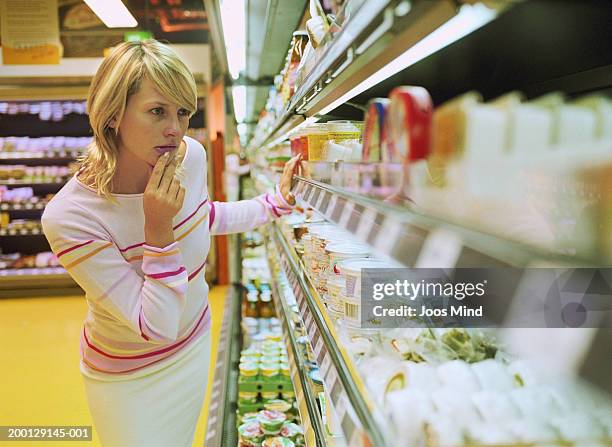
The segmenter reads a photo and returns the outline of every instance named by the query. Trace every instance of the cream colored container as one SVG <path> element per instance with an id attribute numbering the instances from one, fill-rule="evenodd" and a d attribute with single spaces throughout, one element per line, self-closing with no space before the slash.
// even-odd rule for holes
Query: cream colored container
<path id="1" fill-rule="evenodd" d="M 369 258 L 356 258 L 344 260 L 337 264 L 337 268 L 342 276 L 345 278 L 346 296 L 347 298 L 360 299 L 361 293 L 361 273 L 362 269 L 384 269 L 395 268 L 396 266 L 388 262 Z"/>
<path id="2" fill-rule="evenodd" d="M 342 242 L 337 242 L 333 243 L 327 244 L 325 250 L 328 255 L 329 261 L 327 272 L 330 275 L 339 275 L 337 264 L 345 259 L 356 258 L 368 258 L 371 252 L 369 248 L 365 245 Z"/>
<path id="3" fill-rule="evenodd" d="M 345 281 L 342 277 L 338 276 L 333 277 L 329 277 L 327 283 L 327 304 L 328 310 L 337 316 L 341 316 L 343 313 L 343 306 L 340 300 L 340 296 L 344 289 Z"/>
<path id="4" fill-rule="evenodd" d="M 361 300 L 357 298 L 350 297 L 343 293 L 339 294 L 339 299 L 342 309 L 342 318 L 348 326 L 357 327 L 361 325 Z"/>

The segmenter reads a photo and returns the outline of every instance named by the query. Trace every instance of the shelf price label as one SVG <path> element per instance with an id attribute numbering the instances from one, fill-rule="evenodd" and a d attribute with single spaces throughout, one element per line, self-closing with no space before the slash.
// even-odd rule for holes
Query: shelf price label
<path id="1" fill-rule="evenodd" d="M 332 195 L 330 200 L 329 205 L 325 213 L 325 215 L 328 219 L 332 219 L 332 216 L 337 204 L 337 196 L 333 195 Z"/>
<path id="2" fill-rule="evenodd" d="M 319 364 L 320 369 L 322 377 L 325 377 L 331 365 L 331 360 L 329 355 L 324 355 L 322 360 Z"/>
<path id="3" fill-rule="evenodd" d="M 356 235 L 359 239 L 366 241 L 368 235 L 372 229 L 376 218 L 377 212 L 371 209 L 367 208 L 362 215 L 357 228 Z"/>
<path id="4" fill-rule="evenodd" d="M 415 268 L 454 268 L 461 252 L 462 246 L 461 239 L 456 235 L 448 231 L 441 229 L 431 231 L 424 243 L 418 258 L 415 264 Z"/>
<path id="5" fill-rule="evenodd" d="M 347 202 L 342 212 L 339 223 L 339 226 L 348 230 L 350 220 L 353 215 L 353 211 L 356 205 L 352 202 Z"/>
<path id="6" fill-rule="evenodd" d="M 331 194 L 326 192 L 325 192 L 322 197 L 322 198 L 319 205 L 318 203 L 318 208 L 321 213 L 325 215 L 329 207 L 331 199 Z"/>
<path id="7" fill-rule="evenodd" d="M 381 229 L 376 240 L 375 247 L 383 253 L 385 254 L 389 254 L 396 243 L 401 233 L 402 228 L 402 224 L 394 218 L 387 217 L 384 221 Z"/>

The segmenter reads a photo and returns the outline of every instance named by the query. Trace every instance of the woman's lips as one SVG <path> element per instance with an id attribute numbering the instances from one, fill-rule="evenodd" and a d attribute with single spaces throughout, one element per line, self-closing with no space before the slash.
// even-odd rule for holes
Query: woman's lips
<path id="1" fill-rule="evenodd" d="M 160 156 L 168 152 L 170 152 L 176 149 L 176 146 L 158 146 L 154 148 L 156 151 Z"/>

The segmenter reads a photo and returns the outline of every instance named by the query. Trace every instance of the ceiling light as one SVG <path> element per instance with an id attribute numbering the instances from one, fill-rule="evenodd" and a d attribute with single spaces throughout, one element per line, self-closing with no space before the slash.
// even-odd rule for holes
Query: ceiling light
<path id="1" fill-rule="evenodd" d="M 246 31 L 245 0 L 222 0 L 220 7 L 221 19 L 225 46 L 229 69 L 231 77 L 235 80 L 239 79 L 240 72 L 245 70 L 246 66 Z"/>
<path id="2" fill-rule="evenodd" d="M 84 0 L 85 2 L 90 8 L 102 21 L 108 28 L 125 28 L 136 27 L 138 24 L 136 20 L 121 0 Z"/>
<path id="3" fill-rule="evenodd" d="M 239 124 L 244 122 L 246 118 L 246 86 L 232 86 L 232 92 L 234 111 L 236 122 Z"/>

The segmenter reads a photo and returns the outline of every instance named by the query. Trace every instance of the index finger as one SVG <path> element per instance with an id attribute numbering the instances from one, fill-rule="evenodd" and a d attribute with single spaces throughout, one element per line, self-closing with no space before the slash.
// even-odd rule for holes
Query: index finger
<path id="1" fill-rule="evenodd" d="M 183 142 L 181 142 L 176 152 L 174 159 L 179 166 L 185 158 L 187 148 L 187 144 Z"/>
<path id="2" fill-rule="evenodd" d="M 155 165 L 152 173 L 148 183 L 147 184 L 147 189 L 150 186 L 156 188 L 158 187 L 161 181 L 166 165 L 167 158 L 168 158 L 166 154 L 162 155 L 164 156 L 159 157 Z"/>
<path id="3" fill-rule="evenodd" d="M 285 165 L 285 169 L 289 169 L 290 171 L 294 171 L 296 167 L 296 165 L 300 159 L 301 156 L 299 154 L 295 156 L 288 161 L 287 161 Z"/>

